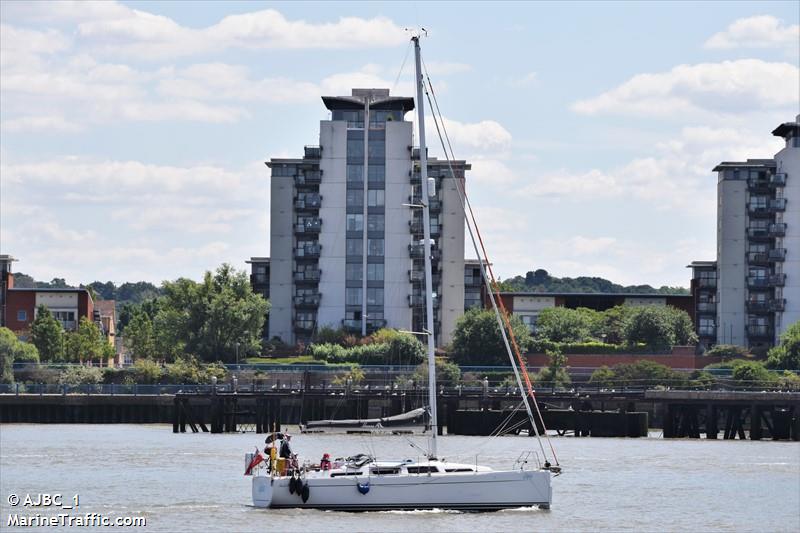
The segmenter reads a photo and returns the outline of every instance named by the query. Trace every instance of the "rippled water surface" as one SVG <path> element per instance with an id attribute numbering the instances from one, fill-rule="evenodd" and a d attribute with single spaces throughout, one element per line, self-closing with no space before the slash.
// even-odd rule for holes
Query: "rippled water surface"
<path id="1" fill-rule="evenodd" d="M 291 510 L 263 510 L 250 507 L 250 479 L 243 476 L 243 455 L 264 440 L 253 434 L 172 434 L 171 426 L 97 425 L 1 425 L 0 434 L 0 531 L 28 530 L 32 528 L 8 528 L 9 512 L 50 514 L 55 511 L 11 509 L 7 496 L 44 493 L 80 494 L 80 513 L 95 512 L 108 516 L 145 516 L 148 524 L 142 531 L 413 531 L 574 531 L 578 530 L 695 531 L 800 531 L 800 442 L 772 442 L 641 439 L 553 438 L 553 443 L 566 472 L 554 480 L 554 500 L 552 510 L 524 509 L 487 513 L 465 513 L 440 511 L 352 513 Z M 335 456 L 369 451 L 380 458 L 414 457 L 417 453 L 402 436 L 296 435 L 292 443 L 301 456 L 317 459 L 326 451 Z M 489 442 L 487 438 L 447 436 L 440 439 L 440 456 L 474 462 L 475 453 L 481 453 L 481 463 L 498 468 L 509 468 L 522 450 L 534 449 L 535 441 L 526 437 L 502 437 Z M 424 447 L 424 438 L 413 438 Z"/>

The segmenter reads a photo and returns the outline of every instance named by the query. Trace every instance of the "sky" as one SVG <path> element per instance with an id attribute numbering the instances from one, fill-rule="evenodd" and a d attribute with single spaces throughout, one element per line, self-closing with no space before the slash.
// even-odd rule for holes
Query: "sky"
<path id="1" fill-rule="evenodd" d="M 716 177 L 711 168 L 721 161 L 771 157 L 783 146 L 770 130 L 800 113 L 800 2 L 617 2 L 558 3 L 300 2 L 4 2 L 0 9 L 0 252 L 18 258 L 14 268 L 44 281 L 59 276 L 71 283 L 198 278 L 225 261 L 245 270 L 249 256 L 269 256 L 269 157 L 301 157 L 303 146 L 318 144 L 319 120 L 330 118 L 319 96 L 350 94 L 351 87 L 387 87 L 395 94 L 413 96 L 413 64 L 406 28 L 424 27 L 423 53 L 456 155 L 473 163 L 466 184 L 497 275 L 509 277 L 542 267 L 555 276 L 601 276 L 623 284 L 689 286 L 689 262 L 716 258 Z M 430 153 L 442 156 L 431 138 Z"/>

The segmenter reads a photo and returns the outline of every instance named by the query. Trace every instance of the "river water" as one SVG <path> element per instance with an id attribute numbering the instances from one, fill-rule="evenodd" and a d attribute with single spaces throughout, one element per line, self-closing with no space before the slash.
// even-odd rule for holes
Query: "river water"
<path id="1" fill-rule="evenodd" d="M 352 513 L 291 510 L 263 510 L 250 507 L 250 479 L 242 476 L 245 453 L 264 441 L 254 434 L 173 434 L 168 425 L 1 425 L 0 430 L 0 531 L 34 530 L 38 528 L 8 527 L 9 515 L 99 514 L 109 517 L 146 517 L 146 527 L 123 530 L 160 531 L 442 531 L 800 531 L 800 442 L 665 440 L 654 435 L 647 439 L 552 438 L 565 472 L 555 479 L 552 510 L 525 509 L 486 513 L 467 513 L 439 511 Z M 415 457 L 417 453 L 402 436 L 295 435 L 292 446 L 303 457 L 318 459 L 326 451 L 335 456 L 370 451 L 380 458 Z M 462 454 L 461 461 L 474 461 L 474 453 L 481 453 L 481 464 L 508 469 L 522 450 L 535 449 L 535 440 L 522 436 L 505 436 L 489 442 L 486 437 L 445 436 L 439 440 L 440 457 Z M 9 506 L 9 495 L 62 494 L 66 504 L 78 493 L 80 506 L 73 511 Z M 76 528 L 46 527 L 46 531 L 70 531 Z M 419 444 L 424 445 L 423 437 L 412 437 Z"/>

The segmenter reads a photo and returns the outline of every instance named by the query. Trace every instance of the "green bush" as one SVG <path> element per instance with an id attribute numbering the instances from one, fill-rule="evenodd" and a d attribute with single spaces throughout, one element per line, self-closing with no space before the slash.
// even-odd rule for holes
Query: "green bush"
<path id="1" fill-rule="evenodd" d="M 92 385 L 101 383 L 103 380 L 103 374 L 100 368 L 96 367 L 89 367 L 81 365 L 75 365 L 68 368 L 61 373 L 59 377 L 59 383 L 63 385 L 75 386 L 82 385 Z"/>
<path id="2" fill-rule="evenodd" d="M 724 360 L 751 357 L 750 351 L 745 347 L 736 345 L 720 344 L 714 346 L 704 353 L 707 356 L 719 356 Z"/>
<path id="3" fill-rule="evenodd" d="M 124 380 L 125 384 L 156 384 L 161 382 L 163 371 L 159 364 L 149 359 L 139 359 L 130 367 Z"/>
<path id="4" fill-rule="evenodd" d="M 767 370 L 762 363 L 755 361 L 745 361 L 734 368 L 732 376 L 734 380 L 748 382 L 773 383 L 778 381 L 778 376 Z"/>
<path id="5" fill-rule="evenodd" d="M 347 333 L 342 329 L 336 329 L 330 326 L 323 326 L 318 328 L 313 337 L 313 342 L 316 344 L 336 344 L 342 346 L 347 335 Z"/>
<path id="6" fill-rule="evenodd" d="M 752 361 L 748 359 L 732 359 L 718 363 L 710 364 L 705 366 L 703 370 L 733 370 L 741 365 Z"/>
<path id="7" fill-rule="evenodd" d="M 716 379 L 714 375 L 704 370 L 695 370 L 688 375 L 689 385 L 695 387 L 707 387 L 712 385 L 716 383 Z"/>
<path id="8" fill-rule="evenodd" d="M 615 376 L 615 381 L 620 384 L 650 386 L 656 385 L 669 386 L 676 386 L 686 384 L 686 376 L 682 373 L 673 370 L 665 365 L 647 360 L 640 360 L 633 363 L 624 363 L 615 365 L 613 369 Z"/>
<path id="9" fill-rule="evenodd" d="M 606 388 L 612 388 L 615 384 L 615 380 L 616 376 L 615 372 L 608 367 L 604 365 L 595 370 L 592 374 L 588 382 Z"/>
<path id="10" fill-rule="evenodd" d="M 579 343 L 559 343 L 541 339 L 534 339 L 531 344 L 531 353 L 546 353 L 547 351 L 558 350 L 565 354 L 609 354 L 632 353 L 650 353 L 655 350 L 648 348 L 645 344 L 627 345 L 619 345 L 604 343 L 596 341 L 591 341 Z"/>
<path id="11" fill-rule="evenodd" d="M 449 387 L 457 385 L 461 378 L 461 371 L 458 365 L 454 363 L 438 358 L 435 359 L 436 375 L 436 381 L 438 386 L 444 386 Z M 411 378 L 420 384 L 428 385 L 428 364 L 427 360 L 417 366 L 414 373 Z"/>

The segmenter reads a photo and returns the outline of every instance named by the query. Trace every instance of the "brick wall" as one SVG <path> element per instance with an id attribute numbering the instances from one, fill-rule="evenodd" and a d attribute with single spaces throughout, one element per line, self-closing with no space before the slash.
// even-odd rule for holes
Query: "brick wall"
<path id="1" fill-rule="evenodd" d="M 674 369 L 701 369 L 709 364 L 720 362 L 722 358 L 696 355 L 694 347 L 687 346 L 685 347 L 674 347 L 672 353 L 664 354 L 625 353 L 617 354 L 566 354 L 569 366 L 575 368 L 588 368 L 592 369 L 604 366 L 612 367 L 617 364 L 627 364 L 642 360 L 647 360 L 662 364 Z M 528 367 L 537 368 L 548 365 L 548 356 L 544 354 L 527 354 Z"/>

